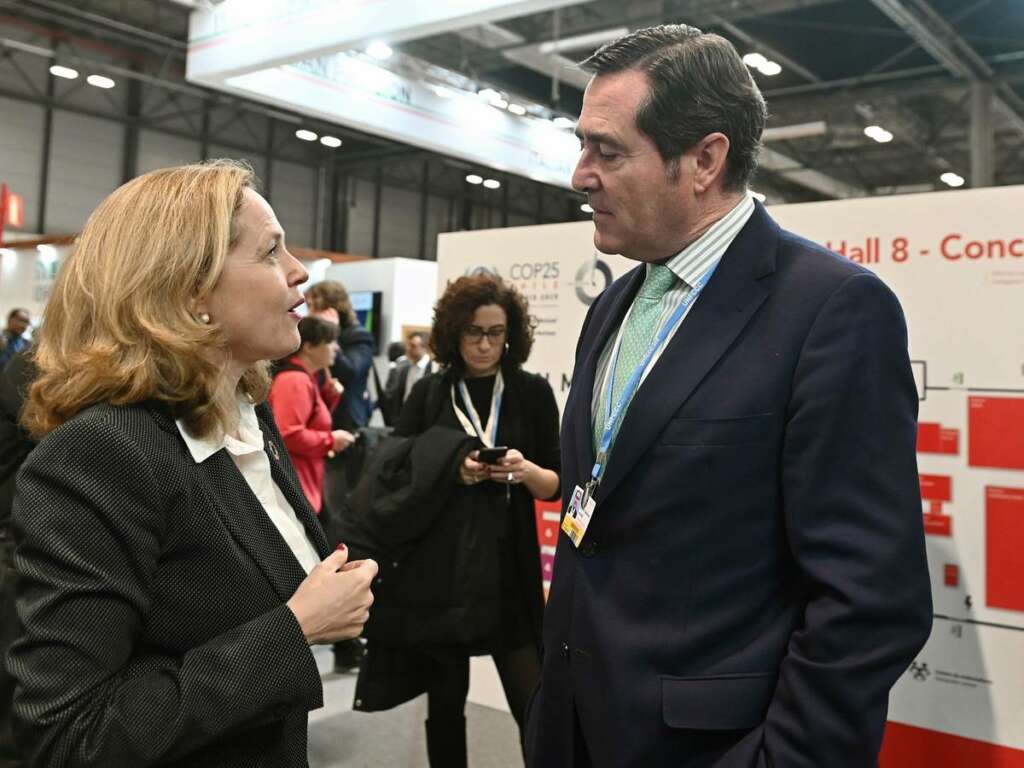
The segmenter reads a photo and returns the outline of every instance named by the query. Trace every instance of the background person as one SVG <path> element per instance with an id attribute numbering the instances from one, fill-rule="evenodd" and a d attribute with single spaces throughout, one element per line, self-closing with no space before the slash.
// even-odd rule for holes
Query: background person
<path id="1" fill-rule="evenodd" d="M 437 494 L 446 494 L 443 512 L 391 578 L 390 592 L 401 600 L 402 620 L 388 639 L 382 626 L 369 642 L 367 662 L 360 672 L 357 709 L 385 709 L 425 690 L 428 695 L 427 745 L 431 767 L 457 768 L 466 765 L 465 710 L 471 654 L 493 656 L 512 713 L 521 727 L 525 704 L 539 677 L 539 643 L 543 597 L 534 500 L 556 498 L 559 488 L 558 411 L 551 388 L 543 377 L 521 370 L 532 348 L 533 331 L 526 301 L 516 290 L 490 275 L 460 278 L 450 285 L 436 305 L 431 345 L 442 372 L 429 375 L 414 386 L 394 432 L 400 436 L 420 435 L 435 425 L 466 433 L 487 446 L 508 446 L 508 454 L 491 465 L 476 461 L 477 452 L 467 455 L 447 487 L 437 487 Z"/>
<path id="2" fill-rule="evenodd" d="M 397 421 L 404 403 L 416 382 L 433 372 L 433 365 L 427 349 L 428 342 L 425 334 L 419 331 L 414 331 L 408 335 L 405 356 L 396 361 L 395 367 L 390 369 L 385 390 L 385 397 L 389 412 Z"/>
<path id="3" fill-rule="evenodd" d="M 373 364 L 374 344 L 372 334 L 359 323 L 346 288 L 339 281 L 327 280 L 314 285 L 307 290 L 306 298 L 310 311 L 316 313 L 332 308 L 338 313 L 340 324 L 338 343 L 339 348 L 330 369 L 332 374 L 346 389 L 339 407 L 335 409 L 332 420 L 334 428 L 352 432 L 368 425 L 372 411 L 372 405 L 367 388 L 370 369 Z"/>
<path id="4" fill-rule="evenodd" d="M 30 341 L 25 334 L 30 324 L 30 316 L 27 310 L 20 308 L 15 308 L 8 313 L 6 327 L 0 335 L 0 372 L 14 354 L 29 346 Z"/>
<path id="5" fill-rule="evenodd" d="M 19 615 L 25 630 L 8 653 L 8 669 L 18 682 L 13 706 L 36 766 L 305 766 L 308 711 L 323 704 L 320 677 L 309 645 L 356 636 L 367 618 L 374 562 L 346 564 L 346 551 L 330 554 L 315 516 L 304 499 L 264 398 L 270 384 L 266 364 L 299 348 L 296 309 L 306 272 L 285 247 L 283 232 L 267 202 L 254 191 L 251 170 L 228 161 L 159 170 L 134 179 L 111 194 L 93 213 L 55 283 L 34 357 L 39 370 L 22 418 L 39 442 L 19 472 L 14 512 Z"/>
<path id="6" fill-rule="evenodd" d="M 331 430 L 331 413 L 342 397 L 343 386 L 328 373 L 337 351 L 338 326 L 320 317 L 309 316 L 299 320 L 298 327 L 301 344 L 299 350 L 285 361 L 275 373 L 268 400 L 276 423 L 310 507 L 319 515 L 322 508 L 325 457 L 342 452 L 354 442 L 354 436 L 348 430 Z M 317 373 L 325 373 L 323 385 L 317 380 Z"/>
<path id="7" fill-rule="evenodd" d="M 932 612 L 915 450 L 918 400 L 909 360 L 904 316 L 894 295 L 872 272 L 780 228 L 747 191 L 765 121 L 765 104 L 746 66 L 729 42 L 683 24 L 636 31 L 604 46 L 582 65 L 593 73 L 576 129 L 583 149 L 572 179 L 594 208 L 595 247 L 642 262 L 592 303 L 580 337 L 562 428 L 565 519 L 586 527 L 582 539 L 560 534 L 546 615 L 543 683 L 531 707 L 526 748 L 531 768 L 732 766 L 876 766 L 890 689 L 928 638 Z M 596 503 L 588 525 L 575 489 L 589 489 Z"/>

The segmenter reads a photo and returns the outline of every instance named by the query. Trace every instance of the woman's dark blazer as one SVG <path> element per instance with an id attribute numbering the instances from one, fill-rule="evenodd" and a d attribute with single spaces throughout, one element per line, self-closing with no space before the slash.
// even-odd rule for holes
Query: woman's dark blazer
<path id="1" fill-rule="evenodd" d="M 25 631 L 9 652 L 8 667 L 18 681 L 13 708 L 34 765 L 110 768 L 161 765 L 200 767 L 306 766 L 307 712 L 323 704 L 318 669 L 300 627 L 285 603 L 306 575 L 225 449 L 196 464 L 170 415 L 157 404 L 129 406 L 98 405 L 84 411 L 46 437 L 32 453 L 19 474 L 14 513 L 19 612 Z M 275 481 L 294 509 L 321 557 L 327 555 L 327 542 L 300 489 L 266 404 L 256 407 Z"/>

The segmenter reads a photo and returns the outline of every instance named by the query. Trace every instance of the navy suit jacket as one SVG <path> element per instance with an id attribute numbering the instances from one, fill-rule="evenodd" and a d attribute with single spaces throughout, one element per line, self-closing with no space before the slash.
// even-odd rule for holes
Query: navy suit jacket
<path id="1" fill-rule="evenodd" d="M 596 768 L 708 766 L 875 766 L 886 719 L 888 691 L 923 644 L 931 627 L 931 607 L 915 450 L 918 400 L 908 357 L 905 321 L 896 297 L 876 276 L 833 253 L 781 229 L 759 205 L 725 254 L 714 276 L 636 395 L 626 414 L 596 498 L 596 512 L 579 550 L 560 535 L 545 622 L 542 684 L 530 707 L 525 747 L 531 768 L 572 767 L 582 739 Z M 591 403 L 597 361 L 608 339 L 614 335 L 645 275 L 642 264 L 613 284 L 592 306 L 580 336 L 562 430 L 563 505 L 575 486 L 586 483 L 593 463 Z"/>

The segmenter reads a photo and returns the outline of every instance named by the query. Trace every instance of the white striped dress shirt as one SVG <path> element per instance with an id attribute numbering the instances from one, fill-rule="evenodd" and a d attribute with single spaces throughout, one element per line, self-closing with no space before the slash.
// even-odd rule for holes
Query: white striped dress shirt
<path id="1" fill-rule="evenodd" d="M 679 279 L 676 285 L 665 293 L 661 301 L 657 328 L 658 332 L 670 318 L 672 314 L 685 300 L 701 277 L 718 262 L 755 210 L 753 198 L 747 193 L 730 212 L 716 222 L 702 235 L 665 263 Z M 620 346 L 622 334 L 632 310 L 631 306 L 615 335 L 609 339 L 597 363 L 592 400 L 592 417 L 595 423 L 603 424 L 605 405 L 608 394 L 605 387 L 611 384 L 607 381 L 612 353 Z M 643 373 L 638 390 L 660 358 L 662 353 L 692 309 L 692 304 L 679 322 L 656 351 Z M 646 267 L 648 274 L 651 268 L 649 263 Z"/>

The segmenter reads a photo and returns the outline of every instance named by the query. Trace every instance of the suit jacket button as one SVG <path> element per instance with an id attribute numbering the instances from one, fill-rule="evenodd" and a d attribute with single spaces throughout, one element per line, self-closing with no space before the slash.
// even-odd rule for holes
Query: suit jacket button
<path id="1" fill-rule="evenodd" d="M 572 652 L 571 651 L 570 647 L 566 642 L 562 642 L 561 646 L 563 653 L 568 660 Z"/>

